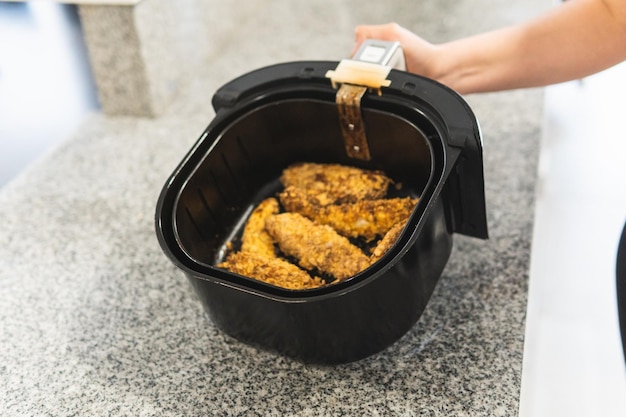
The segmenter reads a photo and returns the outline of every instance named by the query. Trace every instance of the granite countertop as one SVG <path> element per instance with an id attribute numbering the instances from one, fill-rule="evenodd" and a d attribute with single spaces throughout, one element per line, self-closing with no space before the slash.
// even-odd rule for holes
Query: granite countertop
<path id="1" fill-rule="evenodd" d="M 376 10 L 339 19 L 342 30 L 314 40 L 312 56 L 298 48 L 298 38 L 286 37 L 263 54 L 258 52 L 263 33 L 253 38 L 247 28 L 229 40 L 242 49 L 214 58 L 185 85 L 166 113 L 155 119 L 91 115 L 74 135 L 0 191 L 0 415 L 418 415 L 483 416 L 516 415 L 518 411 L 542 96 L 542 90 L 526 90 L 467 97 L 483 129 L 487 205 L 491 239 L 485 241 L 456 235 L 451 257 L 422 318 L 403 338 L 382 352 L 357 362 L 330 367 L 307 365 L 241 343 L 222 333 L 208 318 L 186 277 L 162 253 L 153 230 L 156 199 L 167 177 L 213 117 L 209 99 L 217 87 L 240 73 L 274 62 L 301 59 L 339 59 L 351 47 L 351 29 L 357 22 L 398 20 L 415 2 L 398 2 L 398 10 Z M 512 18 L 507 1 L 489 10 L 471 12 L 479 26 L 454 22 L 473 8 L 468 1 L 448 6 L 451 20 L 438 25 L 424 15 L 442 11 L 439 1 L 425 1 L 413 29 L 423 28 L 434 40 L 450 38 L 518 19 L 534 10 L 530 7 Z M 352 2 L 340 2 L 339 12 L 347 10 Z M 308 13 L 320 13 L 310 1 Z M 335 46 L 325 51 L 319 48 L 327 42 Z"/>

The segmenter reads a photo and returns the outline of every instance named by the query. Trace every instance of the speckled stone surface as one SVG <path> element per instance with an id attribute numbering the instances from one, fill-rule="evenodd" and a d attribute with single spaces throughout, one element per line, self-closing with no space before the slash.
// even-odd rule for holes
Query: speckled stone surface
<path id="1" fill-rule="evenodd" d="M 487 242 L 457 235 L 452 255 L 423 316 L 403 338 L 382 352 L 358 362 L 330 367 L 306 365 L 238 342 L 217 329 L 204 312 L 186 277 L 162 254 L 155 237 L 153 219 L 157 196 L 168 176 L 214 115 L 209 102 L 217 86 L 246 71 L 276 62 L 304 59 L 342 59 L 352 46 L 352 29 L 356 23 L 396 20 L 434 41 L 442 41 L 520 20 L 545 7 L 544 1 L 523 2 L 490 1 L 487 8 L 474 1 L 373 2 L 367 7 L 356 1 L 308 1 L 295 10 L 286 1 L 249 3 L 246 10 L 229 10 L 229 17 L 240 19 L 221 24 L 214 40 L 222 45 L 207 54 L 161 117 L 153 119 L 92 115 L 73 136 L 0 191 L 0 416 L 55 415 L 248 415 L 271 416 L 296 415 L 517 416 L 520 384 L 536 170 L 542 110 L 542 90 L 531 90 L 467 96 L 483 128 L 487 204 L 490 238 Z"/>
<path id="2" fill-rule="evenodd" d="M 90 59 L 91 66 L 98 89 L 99 100 L 103 112 L 110 115 L 154 116 L 160 108 L 153 97 L 150 86 L 154 82 L 148 78 L 146 63 L 142 56 L 140 38 L 134 20 L 135 7 L 126 5 L 105 6 L 93 5 L 79 6 L 81 23 Z"/>
<path id="3" fill-rule="evenodd" d="M 209 37 L 199 17 L 206 13 L 210 3 L 196 0 L 179 0 L 174 6 L 169 0 L 144 0 L 133 4 L 82 4 L 78 8 L 92 69 L 96 82 L 102 110 L 105 114 L 115 116 L 135 116 L 154 117 L 162 114 L 175 96 L 183 79 L 192 75 L 191 71 L 199 62 L 193 58 L 206 55 L 210 49 L 207 44 Z"/>

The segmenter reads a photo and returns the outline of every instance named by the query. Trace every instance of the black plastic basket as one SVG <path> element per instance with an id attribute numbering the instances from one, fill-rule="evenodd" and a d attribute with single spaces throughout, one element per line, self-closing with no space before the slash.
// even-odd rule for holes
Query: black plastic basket
<path id="1" fill-rule="evenodd" d="M 157 236 L 164 251 L 188 276 L 211 318 L 221 329 L 240 340 L 308 362 L 337 363 L 358 360 L 385 348 L 400 338 L 420 317 L 450 255 L 453 233 L 457 232 L 481 238 L 487 238 L 480 128 L 472 112 L 460 95 L 434 81 L 393 69 L 389 75 L 391 86 L 383 89 L 381 95 L 368 94 L 362 99 L 361 109 L 371 155 L 370 161 L 353 160 L 345 153 L 335 102 L 335 91 L 324 74 L 338 63 L 314 61 L 286 63 L 260 69 L 238 78 L 219 89 L 213 98 L 216 115 L 200 138 L 168 180 L 159 199 L 156 212 Z M 294 162 L 337 163 L 384 171 L 410 194 L 420 199 L 399 239 L 381 260 L 362 272 L 338 284 L 307 290 L 287 290 L 216 268 L 225 255 L 227 243 L 240 235 L 246 217 L 261 200 L 276 193 L 280 187 L 278 179 L 283 169 Z"/>

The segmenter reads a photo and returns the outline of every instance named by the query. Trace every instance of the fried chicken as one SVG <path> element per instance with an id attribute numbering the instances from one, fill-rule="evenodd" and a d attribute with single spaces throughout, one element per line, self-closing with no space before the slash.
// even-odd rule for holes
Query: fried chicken
<path id="1" fill-rule="evenodd" d="M 247 220 L 242 233 L 240 251 L 230 253 L 218 267 L 277 286 L 294 290 L 320 287 L 327 284 L 325 280 L 312 274 L 324 274 L 341 281 L 357 274 L 381 258 L 397 240 L 418 200 L 413 198 L 385 198 L 392 180 L 380 171 L 371 171 L 335 164 L 300 163 L 292 165 L 284 170 L 280 180 L 285 187 L 279 195 L 280 203 L 286 212 L 281 213 L 278 199 L 271 197 L 262 201 L 252 212 Z M 372 241 L 383 236 L 368 256 L 348 238 L 362 239 L 359 244 Z"/>
<path id="2" fill-rule="evenodd" d="M 370 257 L 370 263 L 372 264 L 376 262 L 381 259 L 384 254 L 395 244 L 405 226 L 405 222 L 400 222 L 393 226 L 384 236 L 377 244 L 375 248 L 374 248 Z"/>
<path id="3" fill-rule="evenodd" d="M 280 202 L 287 211 L 299 213 L 317 223 L 328 225 L 344 236 L 354 238 L 361 237 L 369 242 L 386 233 L 397 223 L 405 223 L 418 201 L 410 197 L 368 200 L 364 200 L 353 203 L 340 204 L 321 206 L 308 198 L 308 194 L 295 187 L 287 187 L 279 196 Z"/>
<path id="4" fill-rule="evenodd" d="M 389 185 L 393 181 L 382 172 L 367 170 L 336 164 L 298 163 L 288 167 L 283 171 L 280 181 L 286 188 L 292 186 L 302 189 L 311 201 L 322 206 L 330 204 L 355 202 L 360 200 L 381 198 L 385 196 Z"/>
<path id="5" fill-rule="evenodd" d="M 278 201 L 274 198 L 267 198 L 256 207 L 250 215 L 244 227 L 241 250 L 230 254 L 218 267 L 223 268 L 235 273 L 288 289 L 299 289 L 316 288 L 326 283 L 318 277 L 312 278 L 309 273 L 286 260 L 276 256 L 273 239 L 265 229 L 265 222 L 267 218 L 280 212 Z"/>
<path id="6" fill-rule="evenodd" d="M 235 273 L 262 281 L 273 285 L 289 289 L 299 290 L 320 287 L 326 283 L 318 277 L 313 278 L 305 271 L 284 259 L 277 257 L 267 257 L 254 252 L 238 251 L 230 254 L 224 262 L 218 264 L 218 267 L 223 268 Z"/>
<path id="7" fill-rule="evenodd" d="M 271 236 L 265 230 L 265 222 L 268 217 L 279 212 L 279 206 L 278 201 L 274 198 L 267 198 L 260 203 L 253 211 L 250 215 L 246 223 L 242 236 L 242 242 L 241 251 L 256 253 L 263 256 L 270 257 L 274 257 L 275 253 L 274 242 Z"/>
<path id="8" fill-rule="evenodd" d="M 339 235 L 329 226 L 316 224 L 298 213 L 282 213 L 269 217 L 266 221 L 266 229 L 278 244 L 282 252 L 297 259 L 300 266 L 309 270 L 317 270 L 341 280 L 351 277 L 369 266 L 369 258 L 346 238 Z"/>

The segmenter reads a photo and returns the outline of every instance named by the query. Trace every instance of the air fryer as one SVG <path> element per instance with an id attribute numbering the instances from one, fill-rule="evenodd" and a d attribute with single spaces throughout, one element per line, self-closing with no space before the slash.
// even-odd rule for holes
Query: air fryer
<path id="1" fill-rule="evenodd" d="M 187 276 L 212 321 L 227 334 L 243 342 L 306 362 L 329 364 L 355 361 L 383 350 L 402 337 L 419 319 L 449 258 L 455 233 L 487 239 L 480 127 L 470 108 L 458 94 L 437 82 L 406 72 L 391 69 L 386 77 L 388 86 L 369 90 L 361 97 L 359 113 L 369 149 L 367 159 L 348 154 L 337 103 L 337 86 L 326 75 L 337 70 L 338 62 L 313 61 L 285 63 L 262 68 L 244 75 L 222 86 L 211 99 L 216 115 L 165 184 L 156 207 L 156 232 L 164 252 Z M 420 198 L 397 242 L 383 258 L 367 269 L 339 283 L 307 290 L 288 290 L 218 268 L 233 241 L 239 238 L 248 215 L 260 201 L 275 194 L 282 188 L 278 179 L 283 169 L 296 162 L 335 163 L 383 171 L 402 187 L 404 194 Z"/>

